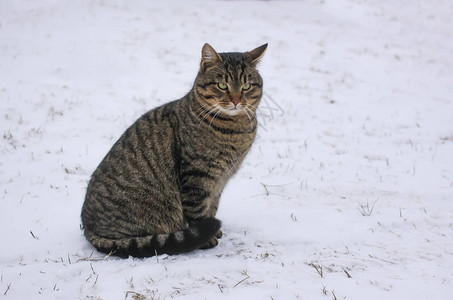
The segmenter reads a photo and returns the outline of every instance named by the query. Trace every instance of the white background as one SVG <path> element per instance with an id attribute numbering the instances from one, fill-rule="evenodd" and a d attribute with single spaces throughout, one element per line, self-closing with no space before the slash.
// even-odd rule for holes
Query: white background
<path id="1" fill-rule="evenodd" d="M 453 5 L 451 1 L 247 1 L 160 2 L 138 1 L 24 1 L 0 0 L 0 295 L 16 299 L 104 299 L 386 299 L 453 299 Z M 261 107 L 259 137 L 238 174 L 229 183 L 221 200 L 218 216 L 223 222 L 224 237 L 217 248 L 177 256 L 127 260 L 101 255 L 85 240 L 80 229 L 80 213 L 88 178 L 121 133 L 145 111 L 185 95 L 191 88 L 199 66 L 201 47 L 207 41 L 219 52 L 247 51 L 268 42 L 269 46 L 260 66 L 266 94 Z"/>

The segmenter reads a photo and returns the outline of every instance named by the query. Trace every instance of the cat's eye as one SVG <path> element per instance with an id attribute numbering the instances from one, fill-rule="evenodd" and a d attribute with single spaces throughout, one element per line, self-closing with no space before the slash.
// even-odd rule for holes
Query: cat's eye
<path id="1" fill-rule="evenodd" d="M 220 82 L 219 81 L 218 86 L 221 90 L 225 90 L 228 89 L 228 85 L 222 82 Z"/>
<path id="2" fill-rule="evenodd" d="M 251 85 L 248 83 L 247 83 L 243 85 L 242 88 L 245 92 L 246 91 L 250 89 Z"/>

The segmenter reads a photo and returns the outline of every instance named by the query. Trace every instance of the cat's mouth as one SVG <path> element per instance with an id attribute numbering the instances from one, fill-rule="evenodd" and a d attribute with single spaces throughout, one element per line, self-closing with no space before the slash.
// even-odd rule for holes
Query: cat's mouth
<path id="1" fill-rule="evenodd" d="M 225 108 L 222 108 L 222 112 L 228 115 L 233 116 L 246 113 L 245 112 L 245 109 L 240 105 L 232 105 Z"/>

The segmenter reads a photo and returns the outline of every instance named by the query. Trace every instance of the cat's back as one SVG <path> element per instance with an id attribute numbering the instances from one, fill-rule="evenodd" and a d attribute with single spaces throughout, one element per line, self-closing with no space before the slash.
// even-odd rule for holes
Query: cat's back
<path id="1" fill-rule="evenodd" d="M 168 211 L 163 204 L 173 208 L 176 216 L 182 211 L 178 206 L 179 201 L 177 165 L 177 140 L 175 132 L 180 123 L 183 103 L 182 99 L 162 105 L 149 111 L 143 115 L 124 132 L 105 157 L 91 176 L 82 210 L 82 221 L 86 230 L 94 230 L 97 234 L 118 238 L 122 238 L 120 234 L 113 237 L 112 233 L 118 233 L 118 230 L 112 230 L 113 223 L 106 221 L 98 222 L 105 216 L 113 215 L 118 216 L 125 220 L 143 219 L 145 215 L 154 216 L 165 215 Z M 157 225 L 152 223 L 160 218 L 153 218 L 149 224 L 142 224 L 138 226 L 128 226 L 136 232 L 128 232 L 127 235 L 148 233 Z M 168 228 L 169 233 L 175 228 Z M 167 201 L 159 201 L 163 198 Z"/>
<path id="2" fill-rule="evenodd" d="M 153 164 L 152 161 L 157 162 L 165 159 L 172 154 L 170 150 L 174 145 L 174 136 L 175 124 L 179 123 L 178 119 L 178 115 L 181 110 L 181 100 L 177 100 L 160 106 L 149 111 L 136 120 L 122 135 L 113 146 L 94 173 L 93 172 L 92 179 L 105 173 L 104 168 L 111 168 L 118 173 L 122 171 L 127 171 L 128 176 L 137 172 L 145 172 L 147 168 L 152 166 L 157 167 L 157 164 Z"/>

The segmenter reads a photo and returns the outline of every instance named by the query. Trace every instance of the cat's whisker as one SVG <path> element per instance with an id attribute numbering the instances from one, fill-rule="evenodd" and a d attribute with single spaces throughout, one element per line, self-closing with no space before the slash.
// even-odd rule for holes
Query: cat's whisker
<path id="1" fill-rule="evenodd" d="M 197 116 L 195 120 L 198 121 L 198 117 L 199 118 L 204 114 L 202 113 L 206 113 L 209 112 L 210 108 L 211 107 L 201 104 L 200 103 L 201 107 L 196 111 Z"/>
<path id="2" fill-rule="evenodd" d="M 248 117 L 250 122 L 250 126 L 253 131 L 253 122 L 254 118 L 252 120 L 252 116 L 255 116 L 256 119 L 256 117 L 254 111 L 253 112 L 250 108 L 246 107 L 245 106 L 245 111 Z M 248 112 L 250 112 L 251 116 L 250 116 Z"/>
<path id="3" fill-rule="evenodd" d="M 256 114 L 256 109 L 257 111 L 258 104 L 254 105 L 247 105 L 247 107 L 245 108 L 250 109 L 248 110 L 254 113 L 252 114 Z"/>
<path id="4" fill-rule="evenodd" d="M 198 107 L 198 110 L 193 114 L 197 115 L 198 118 L 200 111 L 205 111 L 207 110 L 206 106 L 202 105 L 201 105 L 199 109 Z"/>
<path id="5" fill-rule="evenodd" d="M 252 119 L 248 112 L 249 111 L 251 110 L 247 107 L 245 107 L 244 111 L 248 118 L 250 122 L 251 127 L 252 129 Z"/>
<path id="6" fill-rule="evenodd" d="M 199 127 L 200 126 L 207 116 L 211 115 L 211 114 L 217 110 L 217 106 L 215 105 L 216 106 L 211 106 L 208 110 L 204 111 L 205 113 L 203 117 L 203 119 L 202 117 L 199 123 Z"/>
<path id="7" fill-rule="evenodd" d="M 214 106 L 218 109 L 217 111 L 212 118 L 210 122 L 210 126 L 212 126 L 212 123 L 219 113 L 220 113 L 222 109 L 223 108 L 218 106 L 218 105 Z"/>
<path id="8" fill-rule="evenodd" d="M 255 110 L 250 109 L 250 107 L 249 106 L 245 106 L 244 109 L 249 112 L 250 112 L 252 116 L 255 115 Z"/>

